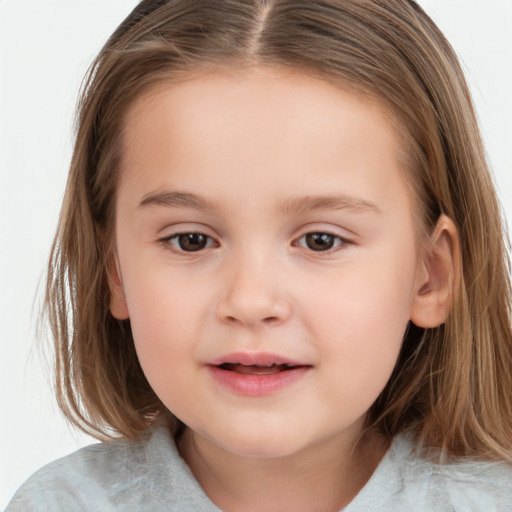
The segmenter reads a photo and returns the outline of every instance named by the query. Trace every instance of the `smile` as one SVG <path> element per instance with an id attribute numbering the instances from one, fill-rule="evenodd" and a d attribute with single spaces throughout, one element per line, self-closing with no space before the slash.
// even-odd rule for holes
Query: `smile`
<path id="1" fill-rule="evenodd" d="M 313 367 L 308 364 L 304 364 L 268 354 L 233 354 L 206 365 L 215 382 L 225 389 L 235 394 L 254 397 L 272 395 L 290 386 L 305 376 Z"/>
<path id="2" fill-rule="evenodd" d="M 251 375 L 268 375 L 290 370 L 297 367 L 289 364 L 256 365 L 247 365 L 236 363 L 224 363 L 220 365 L 220 369 L 227 371 L 232 371 L 240 374 Z"/>

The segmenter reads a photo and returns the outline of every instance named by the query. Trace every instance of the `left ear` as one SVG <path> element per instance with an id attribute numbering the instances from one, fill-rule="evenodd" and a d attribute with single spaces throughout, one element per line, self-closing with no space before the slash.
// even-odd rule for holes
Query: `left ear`
<path id="1" fill-rule="evenodd" d="M 422 258 L 418 265 L 416 286 L 412 304 L 410 320 L 420 328 L 434 328 L 445 322 L 450 310 L 454 291 L 460 278 L 460 247 L 457 229 L 453 221 L 445 215 L 441 215 L 432 234 L 424 245 Z"/>
<path id="2" fill-rule="evenodd" d="M 108 277 L 110 292 L 110 310 L 113 317 L 119 320 L 125 320 L 129 318 L 129 313 L 122 280 L 119 268 L 119 263 L 116 254 L 113 254 L 108 264 Z"/>

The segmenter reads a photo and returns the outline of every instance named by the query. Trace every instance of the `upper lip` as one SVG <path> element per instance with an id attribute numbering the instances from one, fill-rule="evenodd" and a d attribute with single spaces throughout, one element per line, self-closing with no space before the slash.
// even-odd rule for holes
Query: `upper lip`
<path id="1" fill-rule="evenodd" d="M 209 361 L 209 365 L 217 366 L 228 363 L 233 364 L 238 364 L 250 366 L 261 366 L 282 365 L 284 364 L 292 366 L 310 366 L 309 364 L 295 360 L 276 354 L 264 352 L 253 353 L 247 352 L 236 352 L 227 354 Z"/>

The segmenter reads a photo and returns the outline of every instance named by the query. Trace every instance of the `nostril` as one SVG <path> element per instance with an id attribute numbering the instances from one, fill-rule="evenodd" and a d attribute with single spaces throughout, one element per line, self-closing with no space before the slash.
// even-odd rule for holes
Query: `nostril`
<path id="1" fill-rule="evenodd" d="M 220 299 L 216 307 L 216 316 L 224 323 L 234 326 L 242 325 L 251 326 L 262 325 L 273 326 L 283 322 L 289 317 L 291 310 L 290 305 L 286 299 L 282 297 L 278 297 L 268 294 L 259 294 L 249 289 L 242 294 L 238 289 L 238 294 L 232 293 L 228 294 Z"/>
<path id="2" fill-rule="evenodd" d="M 254 320 L 249 319 L 243 320 L 234 316 L 229 315 L 225 317 L 225 321 L 232 324 L 244 324 L 251 325 L 260 322 L 267 325 L 272 325 L 280 322 L 279 317 L 275 316 L 271 316 L 265 317 L 260 320 Z"/>

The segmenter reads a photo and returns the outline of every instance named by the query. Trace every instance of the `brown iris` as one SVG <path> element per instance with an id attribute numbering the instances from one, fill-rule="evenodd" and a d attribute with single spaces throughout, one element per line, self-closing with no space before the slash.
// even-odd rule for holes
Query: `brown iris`
<path id="1" fill-rule="evenodd" d="M 177 235 L 178 242 L 180 249 L 185 251 L 190 252 L 198 251 L 206 247 L 208 241 L 208 237 L 200 233 L 186 233 Z"/>
<path id="2" fill-rule="evenodd" d="M 312 250 L 317 251 L 325 251 L 333 248 L 335 242 L 336 236 L 326 233 L 308 233 L 305 238 L 307 247 Z"/>

